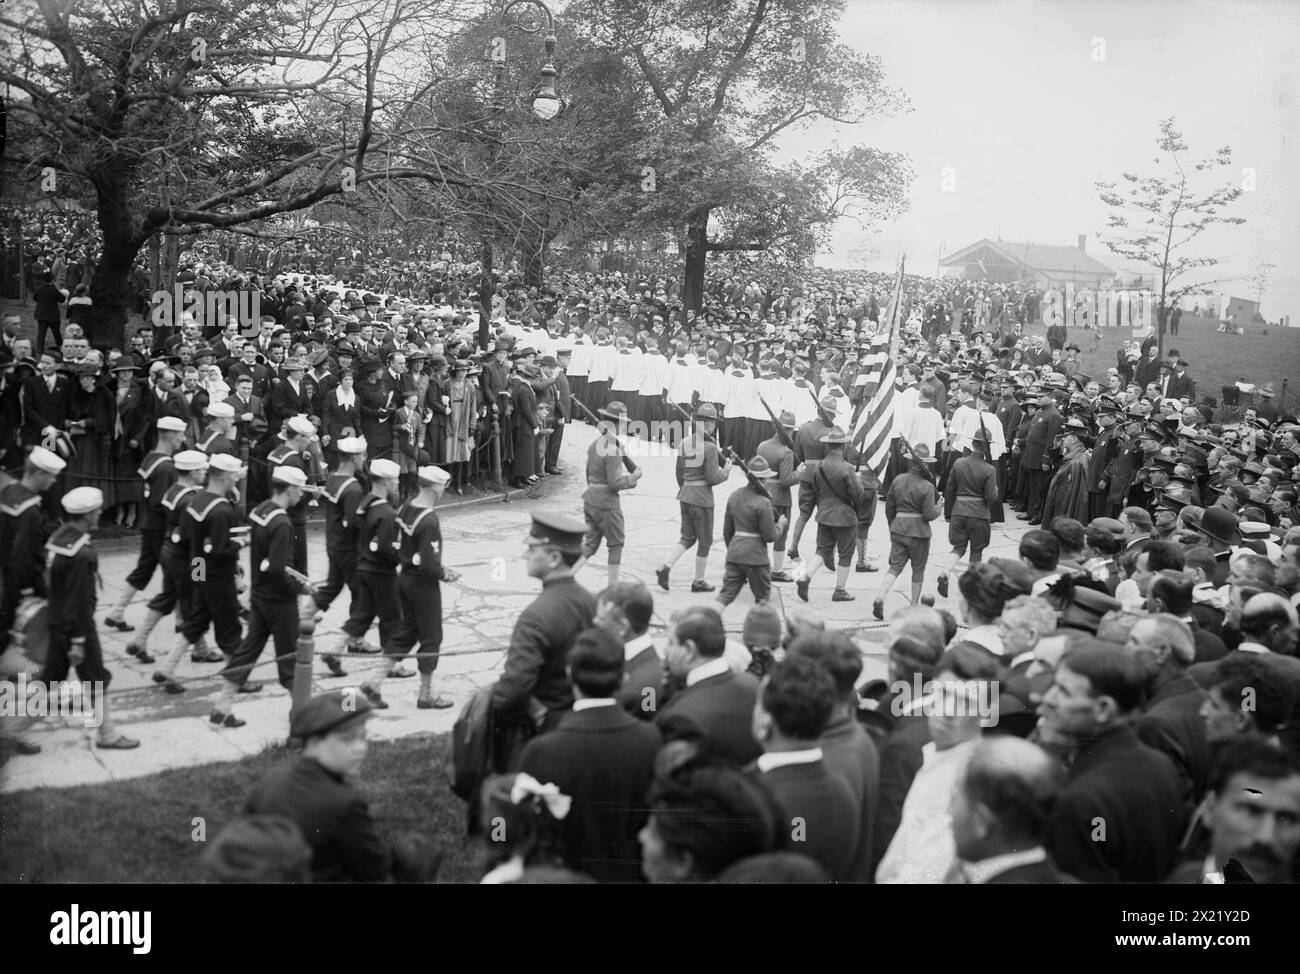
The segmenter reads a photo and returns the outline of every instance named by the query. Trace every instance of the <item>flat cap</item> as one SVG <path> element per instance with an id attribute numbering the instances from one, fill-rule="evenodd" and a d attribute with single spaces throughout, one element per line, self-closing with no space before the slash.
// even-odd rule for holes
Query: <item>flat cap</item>
<path id="1" fill-rule="evenodd" d="M 373 708 L 364 695 L 353 689 L 322 694 L 313 697 L 291 717 L 291 735 L 304 740 L 325 735 L 340 729 L 355 720 L 362 719 L 369 716 Z"/>

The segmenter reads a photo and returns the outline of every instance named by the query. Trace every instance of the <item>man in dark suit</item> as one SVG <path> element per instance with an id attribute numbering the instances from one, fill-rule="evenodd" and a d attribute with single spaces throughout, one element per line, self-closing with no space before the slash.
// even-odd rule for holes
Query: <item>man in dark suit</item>
<path id="1" fill-rule="evenodd" d="M 39 355 L 45 350 L 47 332 L 53 332 L 53 346 L 60 346 L 62 342 L 60 331 L 61 313 L 59 305 L 68 299 L 53 283 L 53 275 L 46 271 L 41 277 L 41 283 L 34 290 L 32 295 L 35 305 L 35 316 L 37 323 L 37 335 L 36 350 Z"/>
<path id="2" fill-rule="evenodd" d="M 1195 400 L 1195 382 L 1187 373 L 1188 362 L 1179 358 L 1172 366 L 1169 374 L 1161 377 L 1162 394 L 1165 398 L 1174 399 L 1186 398 L 1190 400 Z"/>
<path id="3" fill-rule="evenodd" d="M 555 357 L 545 356 L 539 361 L 546 378 L 555 380 L 551 390 L 554 407 L 551 430 L 546 444 L 544 469 L 547 474 L 559 474 L 563 472 L 559 465 L 559 452 L 566 425 L 571 421 L 572 405 L 570 397 L 571 393 L 566 371 L 571 353 L 569 349 L 559 349 Z"/>
<path id="4" fill-rule="evenodd" d="M 1141 390 L 1145 391 L 1148 385 L 1159 382 L 1162 364 L 1159 358 L 1159 351 L 1156 345 L 1152 343 L 1147 350 L 1144 358 L 1139 361 L 1134 371 L 1133 382 L 1138 385 Z"/>
<path id="5" fill-rule="evenodd" d="M 624 652 L 620 641 L 606 629 L 591 627 L 578 634 L 568 654 L 568 672 L 575 698 L 572 711 L 564 714 L 555 730 L 529 741 L 521 756 L 519 770 L 546 784 L 554 784 L 574 802 L 561 824 L 564 865 L 604 882 L 636 882 L 642 879 L 637 834 L 648 818 L 647 796 L 654 777 L 654 760 L 662 739 L 657 728 L 626 713 L 614 696 L 624 681 Z"/>
<path id="6" fill-rule="evenodd" d="M 624 648 L 626 678 L 615 695 L 620 705 L 633 716 L 646 721 L 653 720 L 662 702 L 664 692 L 665 670 L 663 661 L 649 631 L 649 625 L 653 612 L 653 598 L 649 589 L 641 581 L 619 580 L 608 587 L 597 596 L 595 624 L 607 630 L 621 642 Z"/>
<path id="7" fill-rule="evenodd" d="M 753 711 L 758 691 L 758 681 L 748 674 L 734 674 L 724 656 L 726 636 L 721 617 L 715 608 L 695 605 L 674 614 L 668 627 L 669 641 L 666 651 L 666 661 L 671 680 L 683 685 L 660 709 L 656 721 L 667 734 L 681 730 L 696 734 L 704 740 L 713 756 L 740 767 L 747 765 L 759 756 L 761 749 L 752 732 Z"/>
<path id="8" fill-rule="evenodd" d="M 235 443 L 236 455 L 246 462 L 253 449 L 266 438 L 269 426 L 262 400 L 253 394 L 254 380 L 251 375 L 241 375 L 233 381 L 234 393 L 226 399 L 226 404 L 233 408 L 236 432 Z"/>
<path id="9" fill-rule="evenodd" d="M 978 884 L 1061 884 L 1078 882 L 1072 876 L 1059 872 L 1044 846 L 1052 805 L 1063 783 L 1059 764 L 1038 746 L 1010 735 L 986 738 L 978 743 L 952 793 L 952 827 L 959 864 L 948 882 Z"/>
<path id="10" fill-rule="evenodd" d="M 258 349 L 251 341 L 244 345 L 241 351 L 242 359 L 229 367 L 226 374 L 227 381 L 233 387 L 242 375 L 248 375 L 252 381 L 252 395 L 261 400 L 271 391 L 272 371 L 264 364 L 257 361 Z"/>
<path id="11" fill-rule="evenodd" d="M 291 360 L 285 364 L 285 377 L 274 383 L 271 390 L 267 419 L 272 429 L 278 429 L 284 421 L 294 416 L 312 414 L 312 405 L 311 398 L 303 381 L 305 369 L 303 363 L 297 360 Z"/>
<path id="12" fill-rule="evenodd" d="M 1055 396 L 1051 390 L 1044 390 L 1039 401 L 1039 408 L 1030 421 L 1025 438 L 1020 468 L 1025 485 L 1025 510 L 1016 516 L 1022 520 L 1028 520 L 1031 525 L 1041 523 L 1046 490 L 1050 475 L 1049 452 L 1057 436 L 1061 433 L 1063 418 L 1056 406 Z"/>
<path id="13" fill-rule="evenodd" d="M 1137 658 L 1148 676 L 1145 703 L 1135 725 L 1139 740 L 1168 755 L 1184 778 L 1190 806 L 1197 804 L 1204 792 L 1210 768 L 1211 755 L 1200 711 L 1208 695 L 1186 671 L 1195 658 L 1195 645 L 1190 628 L 1176 617 L 1165 612 L 1143 617 L 1132 627 L 1126 649 Z"/>
<path id="14" fill-rule="evenodd" d="M 846 780 L 830 769 L 819 741 L 836 706 L 836 686 L 823 664 L 809 657 L 793 655 L 775 665 L 763 684 L 759 708 L 754 716 L 754 735 L 762 740 L 765 752 L 746 770 L 767 789 L 783 812 L 779 827 L 790 834 L 798 850 L 818 862 L 836 882 L 852 879 L 860 837 L 861 809 Z"/>
<path id="15" fill-rule="evenodd" d="M 1138 717 L 1143 688 L 1143 673 L 1137 661 L 1122 649 L 1085 637 L 1056 664 L 1052 683 L 1039 706 L 1041 739 L 1046 743 L 1074 748 L 1075 756 L 1048 827 L 1046 846 L 1060 867 L 1085 882 L 1155 882 L 1169 874 L 1188 815 L 1180 775 L 1168 756 L 1140 742 L 1133 725 Z"/>
<path id="16" fill-rule="evenodd" d="M 414 378 L 406 368 L 406 357 L 404 353 L 395 349 L 388 352 L 385 357 L 386 368 L 382 373 L 380 379 L 381 386 L 388 392 L 392 392 L 395 406 L 400 406 L 404 396 L 408 393 L 416 390 Z"/>
<path id="17" fill-rule="evenodd" d="M 42 353 L 38 364 L 39 374 L 29 378 L 23 383 L 20 396 L 22 405 L 23 424 L 26 443 L 39 443 L 42 437 L 48 433 L 63 430 L 66 422 L 69 390 L 67 377 L 57 375 L 58 357 L 51 353 Z"/>

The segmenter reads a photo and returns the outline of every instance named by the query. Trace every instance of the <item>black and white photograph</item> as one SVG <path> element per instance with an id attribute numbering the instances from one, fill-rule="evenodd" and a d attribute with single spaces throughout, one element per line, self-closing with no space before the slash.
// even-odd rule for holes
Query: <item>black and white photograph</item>
<path id="1" fill-rule="evenodd" d="M 170 921 L 89 894 L 129 886 L 140 902 L 190 915 L 162 886 L 203 886 L 205 917 L 229 884 L 331 885 L 1055 885 L 1061 902 L 1095 902 L 1079 958 L 1174 945 L 1223 960 L 1294 935 L 1263 929 L 1272 896 L 1171 887 L 1297 883 L 1300 869 L 1300 4 L 1257 0 L 3 0 L 0 10 L 0 880 L 42 896 L 27 941 L 147 954 Z M 935 890 L 935 912 L 1013 909 Z"/>

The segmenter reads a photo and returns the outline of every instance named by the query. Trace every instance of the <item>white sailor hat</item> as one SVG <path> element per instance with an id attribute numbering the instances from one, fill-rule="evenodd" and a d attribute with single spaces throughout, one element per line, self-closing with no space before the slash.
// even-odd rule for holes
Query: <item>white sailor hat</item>
<path id="1" fill-rule="evenodd" d="M 162 431 L 185 432 L 187 428 L 185 421 L 177 417 L 165 416 L 158 419 L 156 425 L 157 430 Z"/>
<path id="2" fill-rule="evenodd" d="M 233 407 L 224 402 L 212 402 L 206 408 L 207 415 L 214 418 L 233 418 L 235 414 Z"/>
<path id="3" fill-rule="evenodd" d="M 175 470 L 181 472 L 191 472 L 206 469 L 209 465 L 209 459 L 206 453 L 195 450 L 185 450 L 173 455 L 173 465 Z"/>
<path id="4" fill-rule="evenodd" d="M 421 482 L 435 486 L 444 486 L 450 481 L 451 477 L 447 471 L 437 466 L 431 465 L 418 468 L 417 472 L 418 478 Z"/>
<path id="5" fill-rule="evenodd" d="M 354 436 L 338 439 L 334 445 L 336 451 L 341 454 L 346 454 L 355 455 L 365 452 L 367 448 L 367 442 L 363 437 Z"/>
<path id="6" fill-rule="evenodd" d="M 370 472 L 374 477 L 384 479 L 394 479 L 400 476 L 400 468 L 397 463 L 390 460 L 380 458 L 373 460 L 370 464 Z"/>
<path id="7" fill-rule="evenodd" d="M 209 462 L 209 469 L 227 473 L 242 473 L 245 469 L 241 462 L 235 457 L 229 454 L 219 453 L 211 456 Z"/>
<path id="8" fill-rule="evenodd" d="M 103 492 L 97 488 L 85 486 L 72 489 L 62 497 L 62 504 L 66 512 L 71 515 L 84 515 L 103 507 L 104 501 Z"/>
<path id="9" fill-rule="evenodd" d="M 299 415 L 293 417 L 288 420 L 287 425 L 288 430 L 294 434 L 309 436 L 315 434 L 315 429 L 311 422 L 304 416 Z"/>
<path id="10" fill-rule="evenodd" d="M 39 469 L 50 474 L 60 474 L 66 467 L 66 462 L 56 454 L 42 446 L 36 446 L 29 452 L 29 460 Z"/>
<path id="11" fill-rule="evenodd" d="M 270 475 L 272 480 L 293 486 L 305 486 L 307 482 L 307 476 L 300 468 L 286 465 L 274 468 Z"/>

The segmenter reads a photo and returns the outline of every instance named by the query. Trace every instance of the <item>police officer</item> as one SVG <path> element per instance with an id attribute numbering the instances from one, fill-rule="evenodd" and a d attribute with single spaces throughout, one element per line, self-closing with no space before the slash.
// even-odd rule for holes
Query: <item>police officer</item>
<path id="1" fill-rule="evenodd" d="M 18 606 L 27 591 L 43 599 L 47 594 L 45 572 L 45 544 L 56 525 L 48 521 L 43 504 L 43 495 L 53 488 L 67 463 L 50 450 L 37 446 L 25 458 L 22 478 L 5 486 L 0 492 L 0 576 L 3 580 L 3 592 L 0 596 L 0 651 L 9 644 Z"/>
<path id="2" fill-rule="evenodd" d="M 747 580 L 757 604 L 765 603 L 771 595 L 771 572 L 768 548 L 788 526 L 788 513 L 776 518 L 770 495 L 759 490 L 747 478 L 745 484 L 729 495 L 724 514 L 723 537 L 726 548 L 725 571 L 722 587 L 716 599 L 724 608 L 732 603 Z M 775 482 L 777 475 L 762 456 L 756 456 L 746 465 L 750 476 L 769 485 Z"/>
<path id="3" fill-rule="evenodd" d="M 618 580 L 625 537 L 624 522 L 620 497 L 621 492 L 635 487 L 644 474 L 640 467 L 626 473 L 625 456 L 620 440 L 626 435 L 628 419 L 626 407 L 620 402 L 613 401 L 600 408 L 599 415 L 611 421 L 600 423 L 600 435 L 588 446 L 586 472 L 587 488 L 582 495 L 584 516 L 587 526 L 580 560 L 574 568 L 575 573 L 597 551 L 603 538 L 608 547 L 608 576 L 610 585 Z"/>
<path id="4" fill-rule="evenodd" d="M 911 447 L 909 468 L 892 481 L 886 493 L 886 516 L 889 523 L 891 542 L 888 570 L 873 605 L 873 616 L 882 621 L 884 601 L 905 566 L 910 562 L 912 567 L 911 605 L 919 603 L 932 532 L 929 522 L 937 518 L 939 513 L 936 503 L 936 490 L 930 466 L 933 462 L 929 446 L 923 443 Z"/>
<path id="5" fill-rule="evenodd" d="M 938 577 L 937 586 L 940 595 L 947 598 L 949 589 L 949 574 L 954 572 L 970 546 L 969 564 L 979 563 L 991 539 L 991 508 L 998 500 L 997 471 L 988 458 L 988 443 L 982 433 L 976 433 L 972 439 L 971 452 L 952 463 L 944 492 L 944 516 L 949 522 L 949 541 L 952 547 L 952 561 Z"/>
<path id="6" fill-rule="evenodd" d="M 779 432 L 758 444 L 756 455 L 764 459 L 774 474 L 767 485 L 772 500 L 774 516 L 778 521 L 784 516 L 787 526 L 780 531 L 774 545 L 771 557 L 772 561 L 771 580 L 775 582 L 791 582 L 794 578 L 783 570 L 789 522 L 792 504 L 791 488 L 800 482 L 800 474 L 792 447 L 786 445 L 786 438 L 793 442 L 796 419 L 794 413 L 788 410 L 781 412 L 777 419 L 777 423 L 785 433 L 785 437 Z"/>
<path id="7" fill-rule="evenodd" d="M 147 603 L 147 614 L 137 634 L 132 637 L 128 652 L 145 662 L 153 660 L 147 651 L 149 637 L 160 620 L 175 610 L 178 622 L 186 616 L 193 597 L 189 559 L 190 555 L 189 532 L 193 520 L 188 516 L 188 502 L 201 491 L 208 468 L 208 457 L 195 449 L 178 452 L 173 458 L 176 480 L 167 490 L 162 501 L 166 516 L 163 545 L 160 554 L 163 582 L 162 591 Z M 187 644 L 179 640 L 153 678 L 155 683 L 162 684 L 169 693 L 181 693 L 184 688 L 171 677 Z M 193 662 L 222 662 L 224 657 L 204 645 L 195 647 L 191 656 Z"/>
<path id="8" fill-rule="evenodd" d="M 211 624 L 218 648 L 227 658 L 235 653 L 241 641 L 240 606 L 237 593 L 236 577 L 240 553 L 247 542 L 247 535 L 235 530 L 235 510 L 229 499 L 246 470 L 236 458 L 227 454 L 216 454 L 210 458 L 206 488 L 188 500 L 187 512 L 193 523 L 190 527 L 190 572 L 194 585 L 192 610 L 182 622 L 179 633 L 187 646 L 196 644 Z M 225 724 L 225 716 L 213 713 L 210 718 L 214 724 Z"/>
<path id="9" fill-rule="evenodd" d="M 670 571 L 684 553 L 696 545 L 695 572 L 691 593 L 712 592 L 715 587 L 705 580 L 708 558 L 713 539 L 714 525 L 714 506 L 713 487 L 725 482 L 731 471 L 731 462 L 724 459 L 716 443 L 717 411 L 711 404 L 705 403 L 696 411 L 694 431 L 680 443 L 676 464 L 676 472 L 681 519 L 681 536 L 666 560 L 655 570 L 659 586 L 668 592 Z"/>
<path id="10" fill-rule="evenodd" d="M 1027 520 L 1031 526 L 1042 522 L 1042 510 L 1051 469 L 1049 451 L 1060 432 L 1063 419 L 1057 407 L 1053 390 L 1049 388 L 1040 393 L 1039 408 L 1030 421 L 1021 458 L 1021 469 L 1026 487 L 1025 502 L 1025 511 L 1017 515 L 1020 520 Z"/>
<path id="11" fill-rule="evenodd" d="M 444 566 L 440 523 L 434 508 L 450 480 L 450 474 L 438 466 L 423 466 L 417 472 L 419 492 L 404 505 L 397 518 L 401 536 L 401 569 L 398 579 L 398 595 L 402 619 L 391 644 L 386 646 L 386 652 L 395 661 L 405 656 L 418 641 L 419 645 L 418 668 L 421 682 L 416 706 L 420 709 L 443 709 L 453 706 L 453 700 L 432 692 L 431 681 L 438 662 L 438 655 L 442 640 L 442 607 L 440 582 L 456 582 L 460 575 Z M 367 681 L 363 686 L 379 696 L 384 676 L 382 669 L 380 675 Z"/>
<path id="12" fill-rule="evenodd" d="M 307 476 L 311 471 L 310 447 L 315 435 L 315 428 L 306 416 L 293 416 L 284 421 L 280 436 L 283 442 L 275 446 L 267 456 L 268 470 L 284 466 L 295 466 Z M 305 575 L 308 571 L 306 518 L 309 498 L 305 492 L 300 491 L 298 500 L 287 512 L 294 531 L 293 544 L 293 569 Z"/>
<path id="13" fill-rule="evenodd" d="M 153 451 L 144 457 L 138 472 L 145 482 L 138 526 L 141 534 L 141 548 L 135 568 L 127 577 L 123 592 L 106 617 L 105 625 L 123 632 L 133 631 L 134 627 L 124 621 L 125 610 L 135 596 L 148 586 L 158 564 L 165 532 L 166 513 L 162 505 L 162 499 L 176 478 L 172 457 L 181 447 L 187 427 L 185 421 L 177 417 L 163 416 L 156 421 L 157 443 Z M 139 656 L 141 662 L 152 663 L 154 658 Z"/>
<path id="14" fill-rule="evenodd" d="M 279 682 L 286 689 L 292 689 L 299 617 L 297 601 L 306 584 L 286 573 L 292 566 L 294 532 L 287 511 L 301 499 L 307 476 L 298 467 L 284 466 L 272 469 L 269 478 L 273 497 L 257 506 L 248 516 L 252 526 L 250 545 L 251 579 L 249 624 L 244 638 L 222 672 L 225 682 L 211 716 L 212 722 L 231 728 L 243 726 L 246 722 L 233 715 L 233 704 L 236 692 L 255 692 L 261 685 L 247 678 L 265 646 L 268 638 L 272 640 Z"/>
<path id="15" fill-rule="evenodd" d="M 395 512 L 388 499 L 396 494 L 401 469 L 394 461 L 380 458 L 369 463 L 370 489 L 359 505 L 356 514 L 358 527 L 356 589 L 349 616 L 343 627 L 345 638 L 339 652 L 355 651 L 356 643 L 364 637 L 374 619 L 378 617 L 381 648 L 390 646 L 402 618 L 397 592 L 396 575 L 400 559 L 401 539 Z M 375 707 L 385 710 L 388 705 L 375 690 L 364 693 Z"/>
<path id="16" fill-rule="evenodd" d="M 63 524 L 50 538 L 46 546 L 49 568 L 49 644 L 41 681 L 46 687 L 64 680 L 70 669 L 75 669 L 96 715 L 102 715 L 97 744 L 100 749 L 131 749 L 139 746 L 139 741 L 118 732 L 108 712 L 107 702 L 101 698 L 111 680 L 111 674 L 106 669 L 94 619 L 99 578 L 97 555 L 89 534 L 97 527 L 104 504 L 102 491 L 91 487 L 77 487 L 63 496 L 63 507 L 67 515 Z"/>
<path id="17" fill-rule="evenodd" d="M 806 574 L 796 581 L 798 597 L 807 603 L 811 580 L 822 567 L 836 572 L 836 587 L 832 596 L 832 601 L 852 601 L 855 597 L 846 591 L 847 581 L 856 547 L 859 517 L 858 511 L 864 490 L 861 478 L 844 457 L 844 449 L 850 438 L 844 430 L 836 426 L 821 438 L 826 453 L 817 466 L 812 483 L 818 524 L 816 556 Z"/>
<path id="18" fill-rule="evenodd" d="M 357 533 L 356 511 L 366 493 L 366 488 L 358 478 L 366 458 L 366 440 L 354 436 L 341 438 L 333 444 L 337 457 L 335 469 L 326 480 L 323 496 L 326 502 L 326 544 L 329 572 L 326 582 L 315 587 L 314 594 L 318 611 L 325 613 L 346 584 L 352 599 L 356 597 Z M 324 660 L 334 676 L 347 676 L 337 656 L 323 653 Z M 349 644 L 349 651 L 358 651 L 357 645 Z"/>

